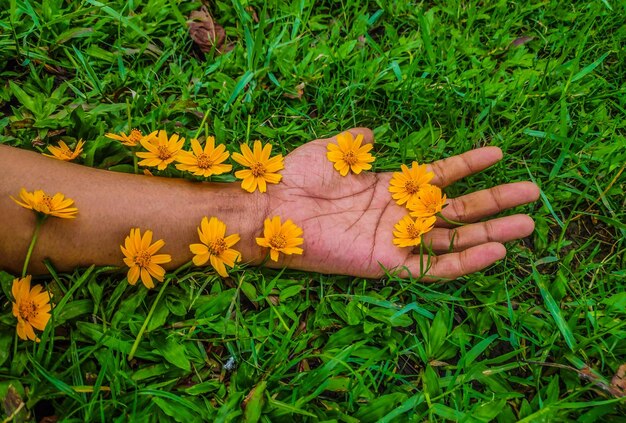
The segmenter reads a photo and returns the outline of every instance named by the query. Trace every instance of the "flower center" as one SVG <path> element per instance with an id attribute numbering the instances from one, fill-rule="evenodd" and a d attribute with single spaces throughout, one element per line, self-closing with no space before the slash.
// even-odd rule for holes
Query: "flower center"
<path id="1" fill-rule="evenodd" d="M 136 265 L 142 268 L 144 268 L 148 267 L 151 261 L 151 254 L 144 250 L 142 250 L 137 253 L 134 257 L 134 261 Z"/>
<path id="2" fill-rule="evenodd" d="M 219 256 L 228 248 L 224 238 L 217 238 L 212 242 L 207 245 L 208 250 L 210 254 L 215 256 Z"/>
<path id="3" fill-rule="evenodd" d="M 33 319 L 37 317 L 38 312 L 36 304 L 31 300 L 20 301 L 19 308 L 19 314 L 21 318 L 28 321 Z"/>
<path id="4" fill-rule="evenodd" d="M 407 234 L 408 232 L 410 238 L 413 239 L 419 238 L 421 234 L 421 231 L 412 223 L 408 225 L 407 226 Z"/>
<path id="5" fill-rule="evenodd" d="M 347 164 L 351 166 L 357 163 L 357 157 L 354 151 L 350 151 L 346 153 L 344 153 L 343 159 Z"/>
<path id="6" fill-rule="evenodd" d="M 136 129 L 132 129 L 128 137 L 131 142 L 135 143 L 139 142 L 142 137 L 142 132 Z"/>
<path id="7" fill-rule="evenodd" d="M 208 169 L 212 167 L 214 163 L 210 158 L 208 154 L 203 153 L 198 156 L 197 157 L 198 167 L 202 169 Z"/>
<path id="8" fill-rule="evenodd" d="M 410 194 L 414 194 L 418 192 L 420 187 L 418 183 L 412 180 L 410 180 L 405 183 L 405 190 Z"/>
<path id="9" fill-rule="evenodd" d="M 255 162 L 257 163 L 253 163 L 250 169 L 254 177 L 263 177 L 266 172 L 265 166 L 261 163 L 259 162 Z"/>
<path id="10" fill-rule="evenodd" d="M 284 235 L 280 234 L 273 235 L 269 242 L 271 248 L 277 250 L 281 249 L 286 247 L 286 239 Z"/>
<path id="11" fill-rule="evenodd" d="M 44 195 L 39 203 L 36 204 L 34 208 L 37 211 L 45 213 L 49 213 L 52 209 L 53 208 L 52 203 L 52 197 L 48 196 L 49 195 Z"/>
<path id="12" fill-rule="evenodd" d="M 162 160 L 167 160 L 171 158 L 172 156 L 172 154 L 167 147 L 168 146 L 161 145 L 159 146 L 158 147 L 158 157 Z"/>
<path id="13" fill-rule="evenodd" d="M 66 156 L 67 157 L 71 157 L 73 155 L 72 151 L 68 148 L 62 151 L 62 154 Z"/>

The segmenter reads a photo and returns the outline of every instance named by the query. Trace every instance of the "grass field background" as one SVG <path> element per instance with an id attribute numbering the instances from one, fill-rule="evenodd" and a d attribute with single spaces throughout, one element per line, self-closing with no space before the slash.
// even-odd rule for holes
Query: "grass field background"
<path id="1" fill-rule="evenodd" d="M 57 295 L 54 320 L 38 344 L 16 340 L 9 293 L 13 275 L 0 274 L 0 420 L 14 413 L 14 421 L 38 421 L 52 415 L 67 421 L 285 421 L 389 422 L 404 421 L 624 421 L 626 383 L 611 379 L 626 360 L 625 224 L 626 104 L 626 5 L 617 1 L 560 2 L 460 1 L 218 1 L 207 4 L 214 21 L 225 28 L 227 52 L 202 53 L 188 34 L 187 18 L 202 5 L 196 1 L 49 1 L 8 0 L 0 8 L 0 143 L 41 151 L 60 140 L 87 142 L 81 162 L 89 166 L 132 172 L 132 158 L 122 144 L 104 137 L 105 132 L 165 129 L 189 137 L 196 132 L 206 112 L 209 130 L 233 152 L 245 139 L 267 139 L 285 154 L 307 141 L 357 126 L 371 127 L 377 136 L 375 171 L 397 170 L 402 163 L 433 161 L 485 145 L 498 145 L 506 155 L 500 164 L 445 190 L 451 197 L 503 183 L 530 179 L 542 187 L 541 201 L 513 211 L 531 214 L 537 229 L 530 238 L 508 244 L 508 257 L 483 272 L 437 286 L 393 277 L 373 280 L 247 267 L 224 280 L 204 268 L 178 273 L 157 307 L 132 362 L 126 358 L 158 292 L 127 286 L 124 271 L 93 268 L 42 278 Z"/>

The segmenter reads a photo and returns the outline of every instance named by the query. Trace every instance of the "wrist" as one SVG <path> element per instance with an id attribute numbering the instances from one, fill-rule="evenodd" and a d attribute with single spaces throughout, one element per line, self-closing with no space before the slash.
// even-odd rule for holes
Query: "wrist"
<path id="1" fill-rule="evenodd" d="M 209 218 L 215 217 L 222 221 L 226 224 L 226 235 L 238 234 L 241 238 L 232 248 L 241 253 L 241 263 L 255 265 L 260 264 L 264 258 L 262 250 L 256 243 L 256 239 L 263 231 L 263 223 L 268 212 L 270 199 L 268 193 L 261 193 L 257 191 L 250 193 L 241 188 L 241 183 L 238 181 L 230 183 L 209 183 L 204 187 L 202 199 L 198 206 L 204 210 L 203 215 Z M 200 218 L 195 226 L 200 226 Z"/>

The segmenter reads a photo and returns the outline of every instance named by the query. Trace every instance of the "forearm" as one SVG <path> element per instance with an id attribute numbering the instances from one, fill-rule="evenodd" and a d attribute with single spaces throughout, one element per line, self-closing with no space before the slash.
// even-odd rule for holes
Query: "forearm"
<path id="1" fill-rule="evenodd" d="M 78 213 L 76 219 L 48 218 L 42 228 L 29 267 L 29 273 L 41 273 L 45 271 L 43 259 L 48 258 L 59 271 L 68 271 L 78 266 L 101 265 L 123 265 L 120 247 L 131 228 L 154 231 L 154 239 L 163 239 L 166 243 L 160 252 L 172 255 L 172 261 L 165 268 L 175 268 L 192 259 L 188 244 L 200 242 L 196 230 L 204 216 L 215 216 L 226 223 L 227 234 L 239 233 L 242 239 L 233 248 L 241 252 L 243 263 L 259 263 L 262 252 L 255 242 L 255 237 L 263 226 L 267 198 L 257 193 L 250 194 L 242 190 L 238 184 L 200 183 L 178 179 L 116 173 L 63 162 L 26 151 L 0 145 L 0 255 L 0 268 L 16 272 L 21 268 L 35 224 L 35 214 L 11 201 L 10 196 L 17 197 L 21 188 L 31 191 L 41 189 L 50 195 L 59 192 L 74 200 Z"/>

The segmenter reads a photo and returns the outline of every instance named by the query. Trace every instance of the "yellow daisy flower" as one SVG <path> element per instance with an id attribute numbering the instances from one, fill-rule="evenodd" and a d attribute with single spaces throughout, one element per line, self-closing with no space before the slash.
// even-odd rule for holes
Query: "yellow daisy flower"
<path id="1" fill-rule="evenodd" d="M 441 211 L 446 202 L 447 197 L 442 192 L 440 188 L 434 185 L 427 184 L 421 188 L 416 199 L 412 199 L 408 202 L 407 206 L 410 212 L 410 215 L 414 217 L 426 217 L 433 216 Z"/>
<path id="2" fill-rule="evenodd" d="M 253 192 L 258 188 L 260 192 L 266 192 L 267 188 L 267 183 L 278 184 L 283 176 L 275 172 L 284 169 L 283 156 L 280 154 L 270 158 L 272 146 L 269 144 L 262 145 L 261 141 L 255 140 L 252 151 L 247 144 L 241 144 L 241 150 L 243 154 L 237 153 L 231 154 L 234 161 L 250 169 L 242 170 L 235 172 L 235 176 L 242 180 L 242 188 L 249 192 Z"/>
<path id="3" fill-rule="evenodd" d="M 422 188 L 430 182 L 434 176 L 434 172 L 428 172 L 426 165 L 418 165 L 418 163 L 414 161 L 410 169 L 404 164 L 401 165 L 401 172 L 394 172 L 390 184 L 389 190 L 392 194 L 392 198 L 396 200 L 397 204 L 402 205 L 416 199 L 421 188 Z"/>
<path id="4" fill-rule="evenodd" d="M 162 283 L 166 271 L 159 265 L 171 262 L 171 256 L 168 254 L 156 254 L 165 244 L 164 240 L 159 240 L 152 244 L 153 232 L 147 229 L 142 238 L 139 228 L 130 230 L 130 235 L 126 237 L 124 246 L 120 246 L 121 250 L 125 257 L 123 259 L 129 270 L 127 275 L 128 281 L 131 285 L 135 285 L 140 277 L 145 287 L 149 289 L 154 288 L 153 277 Z"/>
<path id="5" fill-rule="evenodd" d="M 198 140 L 194 139 L 191 140 L 192 152 L 181 151 L 176 159 L 180 164 L 175 165 L 177 169 L 190 172 L 197 176 L 208 177 L 212 175 L 217 175 L 232 171 L 232 165 L 222 163 L 231 155 L 226 150 L 225 145 L 219 144 L 216 148 L 214 137 L 208 137 L 203 150 Z"/>
<path id="6" fill-rule="evenodd" d="M 124 145 L 130 147 L 134 147 L 138 145 L 143 136 L 142 132 L 140 130 L 133 128 L 127 136 L 123 131 L 119 135 L 111 133 L 106 133 L 105 137 L 116 140 L 120 141 Z"/>
<path id="7" fill-rule="evenodd" d="M 225 237 L 226 229 L 226 224 L 215 217 L 208 218 L 204 217 L 201 222 L 201 226 L 197 228 L 201 244 L 190 244 L 190 251 L 194 254 L 193 263 L 197 266 L 203 266 L 208 260 L 221 277 L 227 277 L 228 275 L 225 265 L 232 267 L 241 260 L 241 253 L 231 248 L 240 240 L 240 236 L 236 233 Z"/>
<path id="8" fill-rule="evenodd" d="M 392 232 L 394 236 L 393 244 L 402 247 L 416 246 L 420 244 L 422 239 L 422 236 L 432 229 L 436 220 L 434 216 L 426 218 L 418 218 L 414 220 L 408 215 L 407 215 L 394 226 L 396 230 Z"/>
<path id="9" fill-rule="evenodd" d="M 82 153 L 83 149 L 84 142 L 81 138 L 78 142 L 73 152 L 64 141 L 59 141 L 58 146 L 48 146 L 47 149 L 53 154 L 42 154 L 45 156 L 55 158 L 64 161 L 70 161 L 76 158 Z"/>
<path id="10" fill-rule="evenodd" d="M 270 257 L 273 261 L 277 261 L 280 253 L 288 255 L 295 254 L 303 254 L 303 249 L 297 246 L 304 244 L 302 236 L 303 230 L 288 219 L 282 226 L 280 216 L 276 216 L 271 219 L 267 218 L 264 222 L 264 238 L 256 238 L 256 241 L 259 246 L 270 248 Z"/>
<path id="11" fill-rule="evenodd" d="M 75 218 L 78 212 L 78 208 L 72 207 L 74 203 L 72 199 L 66 198 L 62 193 L 57 193 L 53 196 L 50 196 L 42 190 L 36 190 L 33 192 L 27 192 L 23 187 L 20 192 L 20 196 L 21 202 L 11 196 L 11 199 L 24 208 L 32 210 L 41 215 L 48 215 L 63 218 Z"/>
<path id="12" fill-rule="evenodd" d="M 37 285 L 31 288 L 31 276 L 29 275 L 23 278 L 13 280 L 12 289 L 12 295 L 15 301 L 12 304 L 12 313 L 17 319 L 17 335 L 24 340 L 30 339 L 39 342 L 39 338 L 35 334 L 33 328 L 43 331 L 51 317 L 50 312 L 51 308 L 50 301 L 50 296 L 48 292 L 43 290 L 42 285 Z"/>
<path id="13" fill-rule="evenodd" d="M 148 152 L 137 152 L 136 155 L 143 159 L 138 164 L 142 166 L 155 167 L 159 170 L 163 170 L 176 159 L 183 146 L 185 139 L 174 133 L 169 139 L 165 130 L 159 130 L 155 142 L 151 141 L 154 137 L 154 132 L 144 137 L 140 140 L 141 144 Z"/>
<path id="14" fill-rule="evenodd" d="M 355 174 L 359 174 L 364 170 L 368 170 L 372 168 L 371 163 L 376 159 L 368 152 L 373 148 L 373 144 L 366 144 L 362 146 L 363 136 L 362 134 L 357 135 L 356 140 L 350 132 L 343 132 L 337 136 L 337 144 L 329 143 L 327 146 L 327 158 L 334 163 L 335 169 L 339 171 L 342 176 L 346 176 L 350 170 Z"/>

